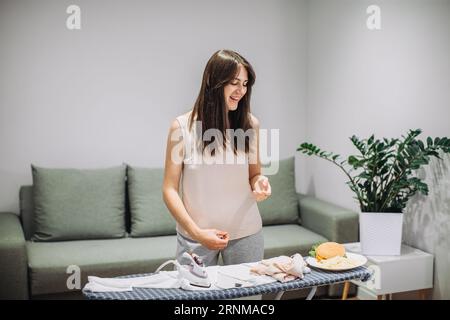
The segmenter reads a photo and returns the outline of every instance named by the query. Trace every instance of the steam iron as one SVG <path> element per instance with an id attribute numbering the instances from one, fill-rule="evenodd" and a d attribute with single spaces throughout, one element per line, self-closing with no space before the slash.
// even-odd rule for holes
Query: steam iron
<path id="1" fill-rule="evenodd" d="M 195 286 L 208 288 L 211 286 L 211 282 L 208 276 L 205 265 L 199 256 L 193 253 L 189 253 L 185 252 L 182 256 L 190 260 L 190 265 L 177 265 L 178 270 L 180 279 L 186 279 L 191 285 Z"/>
<path id="2" fill-rule="evenodd" d="M 190 261 L 188 265 L 183 264 L 182 266 L 177 260 L 171 260 L 167 261 L 157 268 L 158 269 L 154 272 L 157 273 L 165 266 L 169 264 L 174 264 L 178 272 L 178 279 L 180 280 L 181 288 L 188 290 L 192 290 L 191 286 L 206 288 L 208 288 L 211 286 L 211 282 L 208 276 L 205 265 L 201 259 L 197 254 L 186 252 L 182 255 Z"/>

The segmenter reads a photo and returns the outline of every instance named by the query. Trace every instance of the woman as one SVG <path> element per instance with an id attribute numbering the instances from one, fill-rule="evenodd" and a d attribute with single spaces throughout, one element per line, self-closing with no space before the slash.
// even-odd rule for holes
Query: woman
<path id="1" fill-rule="evenodd" d="M 177 260 L 182 264 L 190 263 L 182 256 L 184 252 L 192 252 L 200 256 L 206 265 L 216 265 L 221 252 L 224 264 L 236 264 L 262 260 L 264 249 L 261 218 L 256 202 L 266 200 L 271 195 L 271 187 L 267 177 L 261 175 L 261 168 L 258 145 L 259 133 L 259 122 L 250 112 L 251 88 L 255 81 L 255 73 L 249 62 L 238 53 L 228 50 L 218 50 L 209 60 L 204 71 L 200 92 L 192 110 L 176 118 L 170 128 L 167 143 L 163 189 L 163 198 L 169 210 L 177 222 Z M 179 195 L 180 178 L 182 181 L 182 200 Z"/>

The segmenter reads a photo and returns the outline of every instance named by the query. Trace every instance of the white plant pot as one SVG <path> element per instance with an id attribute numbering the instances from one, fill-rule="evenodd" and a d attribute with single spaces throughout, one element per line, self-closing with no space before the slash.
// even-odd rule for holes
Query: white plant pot
<path id="1" fill-rule="evenodd" d="M 400 255 L 401 253 L 402 232 L 403 220 L 403 213 L 391 213 L 369 212 L 360 212 L 359 218 L 361 250 L 364 255 Z"/>

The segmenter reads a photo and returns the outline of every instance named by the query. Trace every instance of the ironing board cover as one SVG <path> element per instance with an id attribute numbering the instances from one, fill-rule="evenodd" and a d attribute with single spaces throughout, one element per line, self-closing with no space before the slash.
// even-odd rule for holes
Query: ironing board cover
<path id="1" fill-rule="evenodd" d="M 362 281 L 366 281 L 371 277 L 371 273 L 367 268 L 362 266 L 351 270 L 337 272 L 314 269 L 302 279 L 293 280 L 286 283 L 276 282 L 249 287 L 245 287 L 216 290 L 196 290 L 192 291 L 180 289 L 135 288 L 131 291 L 123 292 L 92 292 L 87 290 L 83 290 L 84 296 L 89 299 L 102 300 L 200 300 L 223 299 L 230 299 L 262 294 L 273 293 L 317 286 L 326 285 L 343 282 L 349 280 L 358 279 Z M 147 276 L 152 274 L 138 274 L 120 277 L 123 278 L 128 278 L 140 276 Z"/>

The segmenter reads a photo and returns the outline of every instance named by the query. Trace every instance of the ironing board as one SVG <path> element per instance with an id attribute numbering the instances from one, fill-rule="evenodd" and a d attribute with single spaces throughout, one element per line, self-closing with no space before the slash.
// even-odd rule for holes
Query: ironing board
<path id="1" fill-rule="evenodd" d="M 355 279 L 366 281 L 371 277 L 371 273 L 366 267 L 362 266 L 351 270 L 338 272 L 314 269 L 302 279 L 294 280 L 284 283 L 276 282 L 249 287 L 245 287 L 216 290 L 198 290 L 192 291 L 180 289 L 135 288 L 131 291 L 123 292 L 92 292 L 87 290 L 83 290 L 83 294 L 87 299 L 96 300 L 199 300 L 230 299 L 270 293 L 277 293 L 275 299 L 279 301 L 284 292 L 304 288 L 310 288 L 311 290 L 306 299 L 311 300 L 319 286 L 340 283 Z M 120 278 L 129 278 L 133 277 L 151 275 L 151 274 L 127 275 Z"/>

